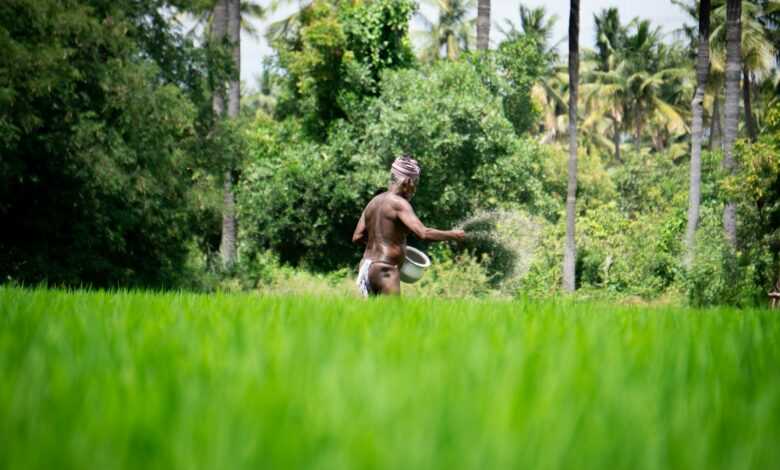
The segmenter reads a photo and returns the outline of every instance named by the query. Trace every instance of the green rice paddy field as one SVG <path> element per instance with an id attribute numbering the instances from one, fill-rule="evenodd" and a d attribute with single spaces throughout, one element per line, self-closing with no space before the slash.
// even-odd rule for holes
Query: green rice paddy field
<path id="1" fill-rule="evenodd" d="M 780 316 L 777 312 L 631 307 L 561 301 L 547 303 L 418 299 L 366 301 L 353 299 L 127 292 L 114 293 L 0 288 L 0 467 L 12 469 L 239 469 L 243 468 L 304 469 L 487 469 L 618 468 L 761 469 L 780 468 Z"/>

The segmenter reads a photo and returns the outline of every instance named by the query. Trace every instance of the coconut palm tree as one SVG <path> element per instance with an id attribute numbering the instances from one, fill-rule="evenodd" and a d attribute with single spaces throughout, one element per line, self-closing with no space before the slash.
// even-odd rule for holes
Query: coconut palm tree
<path id="1" fill-rule="evenodd" d="M 713 20 L 717 23 L 718 18 L 712 18 L 712 10 L 722 5 L 724 0 L 710 0 L 710 35 L 709 39 L 710 65 L 703 104 L 704 111 L 708 114 L 709 122 L 709 136 L 708 149 L 713 150 L 722 150 L 722 117 L 721 106 L 724 81 L 725 65 L 722 60 L 713 60 L 713 53 L 714 41 L 712 36 Z M 697 51 L 690 56 L 692 60 L 697 61 L 700 40 L 698 23 L 700 19 L 699 12 L 699 0 L 672 0 L 672 3 L 681 8 L 697 25 L 684 24 L 676 33 L 687 38 L 690 51 Z"/>
<path id="2" fill-rule="evenodd" d="M 568 70 L 566 65 L 558 65 L 552 68 L 543 81 L 534 85 L 531 91 L 532 99 L 542 112 L 540 127 L 541 137 L 541 143 L 546 144 L 555 143 L 565 145 L 567 141 L 569 118 L 568 112 L 569 92 Z M 578 117 L 579 121 L 577 125 L 578 149 L 585 154 L 599 156 L 611 154 L 614 150 L 611 142 L 608 138 L 610 125 L 601 106 L 602 101 L 583 99 L 583 95 L 588 95 L 595 86 L 588 83 L 580 83 L 578 89 Z M 587 76 L 592 72 L 595 66 L 594 62 L 581 58 L 579 66 L 581 76 Z"/>
<path id="3" fill-rule="evenodd" d="M 745 0 L 741 6 L 741 14 L 740 21 L 741 25 L 742 89 L 742 97 L 745 114 L 745 124 L 748 136 L 754 142 L 757 137 L 757 127 L 753 110 L 752 97 L 752 83 L 760 77 L 766 76 L 774 68 L 776 51 L 770 37 L 764 18 L 768 14 L 759 4 Z M 727 5 L 723 4 L 713 10 L 712 46 L 713 52 L 713 62 L 720 64 L 724 62 L 726 51 L 726 13 Z M 776 2 L 767 2 L 767 12 Z"/>
<path id="4" fill-rule="evenodd" d="M 200 33 L 202 27 L 206 27 L 207 31 L 212 31 L 214 23 L 216 11 L 219 0 L 202 0 L 198 1 L 193 1 L 187 8 L 182 11 L 183 16 L 190 18 L 194 25 L 191 29 L 188 34 L 192 35 Z M 278 5 L 278 1 L 274 0 L 270 2 L 265 6 L 257 1 L 243 0 L 240 5 L 241 21 L 241 31 L 253 37 L 257 37 L 259 32 L 255 25 L 251 20 L 261 20 L 265 18 L 268 13 L 275 10 Z"/>
<path id="5" fill-rule="evenodd" d="M 694 253 L 695 234 L 698 224 L 701 189 L 701 154 L 703 134 L 703 105 L 710 67 L 709 58 L 710 0 L 700 0 L 699 9 L 699 26 L 698 30 L 699 40 L 696 68 L 697 80 L 696 90 L 691 104 L 692 110 L 691 159 L 690 168 L 689 201 L 688 216 L 685 243 L 686 249 L 685 264 L 688 268 L 692 265 Z"/>
<path id="6" fill-rule="evenodd" d="M 566 202 L 567 226 L 563 267 L 563 289 L 571 293 L 577 288 L 575 282 L 576 250 L 575 233 L 577 178 L 577 97 L 579 74 L 579 0 L 570 0 L 569 37 L 569 81 L 570 85 L 569 98 L 569 151 L 567 197 Z"/>
<path id="7" fill-rule="evenodd" d="M 725 80 L 726 91 L 725 102 L 724 151 L 723 166 L 726 171 L 733 174 L 736 169 L 736 162 L 734 156 L 734 145 L 737 135 L 739 116 L 739 91 L 742 68 L 741 57 L 741 14 L 742 0 L 728 0 L 726 16 L 726 57 Z M 732 249 L 736 249 L 737 242 L 736 225 L 736 203 L 729 200 L 724 208 L 723 221 L 725 236 Z"/>
<path id="8" fill-rule="evenodd" d="M 478 5 L 477 30 L 477 48 L 480 50 L 488 50 L 490 43 L 491 15 L 491 0 L 479 0 Z"/>
<path id="9" fill-rule="evenodd" d="M 213 2 L 193 2 L 188 13 L 195 16 L 196 24 L 205 25 L 208 29 L 210 43 L 228 46 L 232 60 L 232 66 L 227 89 L 228 100 L 226 110 L 225 101 L 225 86 L 219 71 L 211 71 L 213 84 L 212 107 L 215 121 L 222 119 L 226 113 L 229 120 L 239 117 L 241 96 L 240 85 L 241 57 L 240 53 L 241 43 L 240 38 L 242 27 L 251 34 L 256 34 L 256 30 L 247 19 L 252 18 L 262 18 L 267 13 L 267 9 L 256 3 L 238 0 L 213 0 Z M 235 263 L 237 251 L 237 224 L 233 189 L 234 172 L 230 164 L 224 173 L 223 190 L 223 215 L 220 253 L 223 266 L 229 269 Z"/>
<path id="10" fill-rule="evenodd" d="M 548 16 L 546 7 L 529 8 L 521 3 L 518 8 L 519 16 L 519 28 L 514 22 L 509 19 L 504 19 L 505 27 L 498 26 L 498 29 L 505 38 L 505 40 L 512 41 L 524 36 L 536 38 L 538 43 L 544 46 L 542 50 L 546 51 L 553 47 L 550 44 L 555 25 L 559 18 L 557 15 Z"/>
<path id="11" fill-rule="evenodd" d="M 438 21 L 434 22 L 428 18 L 422 13 L 418 12 L 417 16 L 427 29 L 421 34 L 426 44 L 422 52 L 422 59 L 430 61 L 440 58 L 442 50 L 444 50 L 446 59 L 455 60 L 462 51 L 472 50 L 475 41 L 474 34 L 474 25 L 477 18 L 469 18 L 477 5 L 477 0 L 425 0 L 425 2 L 438 10 Z"/>
<path id="12" fill-rule="evenodd" d="M 678 47 L 664 45 L 660 39 L 660 29 L 651 28 L 649 21 L 632 20 L 627 27 L 621 26 L 617 10 L 609 9 L 596 16 L 597 48 L 593 53 L 586 53 L 586 59 L 596 65 L 584 77 L 583 94 L 588 112 L 583 123 L 583 129 L 596 120 L 607 119 L 609 126 L 601 126 L 611 137 L 615 161 L 622 162 L 622 137 L 625 132 L 633 131 L 636 151 L 640 152 L 643 135 L 647 134 L 656 151 L 668 147 L 672 138 L 688 132 L 684 117 L 684 102 L 688 88 L 684 55 Z"/>
<path id="13" fill-rule="evenodd" d="M 596 47 L 598 70 L 606 72 L 615 68 L 614 59 L 616 55 L 616 51 L 620 49 L 625 36 L 625 30 L 621 24 L 618 9 L 613 7 L 602 10 L 599 14 L 594 14 L 594 21 L 596 33 Z"/>
<path id="14" fill-rule="evenodd" d="M 241 46 L 240 36 L 241 30 L 241 0 L 227 0 L 227 35 L 230 45 L 233 65 L 228 85 L 228 108 L 227 116 L 229 120 L 238 118 L 240 111 L 240 82 L 241 60 L 240 54 Z M 229 164 L 224 173 L 223 194 L 222 228 L 220 250 L 223 266 L 228 269 L 235 265 L 237 250 L 237 224 L 235 206 L 235 196 L 233 190 L 234 170 L 233 165 Z"/>
<path id="15" fill-rule="evenodd" d="M 628 90 L 626 67 L 627 63 L 618 61 L 618 52 L 625 36 L 625 30 L 621 24 L 617 8 L 604 9 L 593 17 L 596 31 L 596 48 L 595 53 L 588 54 L 588 59 L 594 62 L 595 66 L 591 72 L 584 75 L 586 83 L 583 87 L 583 93 L 590 112 L 584 122 L 589 123 L 606 117 L 609 123 L 613 152 L 615 161 L 622 163 L 621 144 Z"/>
<path id="16" fill-rule="evenodd" d="M 223 42 L 227 33 L 228 21 L 228 0 L 216 0 L 214 4 L 213 9 L 209 16 L 210 30 L 210 39 L 213 43 L 218 44 Z M 220 83 L 215 83 L 212 98 L 212 108 L 215 119 L 220 119 L 224 113 L 225 107 L 224 85 Z"/>

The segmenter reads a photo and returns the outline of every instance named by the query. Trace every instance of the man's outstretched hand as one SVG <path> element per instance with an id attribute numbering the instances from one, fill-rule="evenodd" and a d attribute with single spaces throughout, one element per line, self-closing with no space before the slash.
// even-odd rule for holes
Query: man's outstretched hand
<path id="1" fill-rule="evenodd" d="M 461 242 L 465 240 L 465 234 L 464 230 L 458 229 L 451 231 L 454 242 L 455 241 Z"/>

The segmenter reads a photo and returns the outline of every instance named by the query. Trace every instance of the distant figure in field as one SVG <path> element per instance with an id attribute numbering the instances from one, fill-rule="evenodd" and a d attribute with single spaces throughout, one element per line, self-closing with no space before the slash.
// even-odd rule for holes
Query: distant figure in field
<path id="1" fill-rule="evenodd" d="M 444 231 L 426 227 L 416 215 L 410 203 L 416 191 L 420 175 L 420 168 L 416 160 L 406 155 L 399 158 L 392 164 L 389 190 L 378 195 L 371 200 L 362 213 L 352 238 L 353 243 L 365 243 L 366 247 L 360 266 L 357 282 L 359 290 L 364 297 L 376 295 L 400 295 L 400 268 L 405 259 L 407 234 L 412 233 L 422 241 L 462 241 L 465 235 L 463 230 Z"/>

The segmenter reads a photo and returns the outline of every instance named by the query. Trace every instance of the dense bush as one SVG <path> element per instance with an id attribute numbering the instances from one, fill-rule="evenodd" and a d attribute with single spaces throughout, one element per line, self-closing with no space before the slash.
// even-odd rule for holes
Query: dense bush
<path id="1" fill-rule="evenodd" d="M 418 283 L 402 287 L 403 294 L 428 298 L 466 298 L 483 297 L 498 292 L 494 290 L 488 266 L 490 261 L 487 256 L 477 257 L 468 252 L 456 253 L 451 250 L 445 245 L 439 245 L 433 250 L 432 257 L 433 263 L 424 276 Z"/>
<path id="2" fill-rule="evenodd" d="M 689 302 L 695 306 L 727 305 L 750 306 L 762 300 L 757 284 L 757 274 L 755 264 L 746 262 L 747 258 L 735 254 L 726 242 L 722 225 L 722 206 L 716 211 L 708 211 L 703 214 L 702 223 L 697 233 L 695 257 L 695 261 L 683 279 L 683 283 Z"/>
<path id="3" fill-rule="evenodd" d="M 540 116 L 540 111 L 531 97 L 531 89 L 543 74 L 548 64 L 549 58 L 539 48 L 535 39 L 527 36 L 520 37 L 502 42 L 496 51 L 488 53 L 483 52 L 473 53 L 467 56 L 467 60 L 475 66 L 482 81 L 492 94 L 499 97 L 503 113 L 512 125 L 518 135 L 526 134 L 537 123 Z"/>
<path id="4" fill-rule="evenodd" d="M 387 169 L 395 156 L 409 152 L 421 163 L 423 174 L 414 205 L 421 217 L 435 225 L 449 225 L 480 208 L 494 207 L 504 202 L 522 204 L 535 213 L 548 206 L 547 196 L 542 191 L 542 163 L 545 155 L 541 147 L 532 141 L 517 137 L 502 110 L 501 97 L 493 94 L 484 84 L 476 68 L 472 64 L 443 62 L 421 70 L 405 70 L 386 74 L 382 84 L 382 93 L 367 113 L 364 146 L 365 152 L 376 156 Z"/>
<path id="5" fill-rule="evenodd" d="M 386 182 L 385 174 L 375 161 L 360 157 L 354 141 L 346 134 L 333 135 L 330 145 L 319 144 L 300 138 L 299 127 L 294 120 L 278 126 L 270 122 L 252 136 L 255 142 L 250 148 L 251 160 L 244 170 L 238 196 L 239 210 L 241 221 L 241 256 L 253 256 L 252 253 L 270 248 L 279 254 L 283 262 L 318 269 L 334 269 L 357 261 L 358 248 L 351 244 L 351 236 L 363 207 L 375 190 Z"/>
<path id="6" fill-rule="evenodd" d="M 388 185 L 390 162 L 400 154 L 409 153 L 420 161 L 423 173 L 420 186 L 413 202 L 419 216 L 429 225 L 449 227 L 479 209 L 496 207 L 509 203 L 523 207 L 534 213 L 551 212 L 552 203 L 542 190 L 544 150 L 530 139 L 517 137 L 510 123 L 502 113 L 501 98 L 491 93 L 471 63 L 440 63 L 421 70 L 386 71 L 381 84 L 381 93 L 355 122 L 340 121 L 332 127 L 327 144 L 313 142 L 300 132 L 301 126 L 293 119 L 278 125 L 265 119 L 251 137 L 251 161 L 245 170 L 239 196 L 242 224 L 242 238 L 245 251 L 272 249 L 279 253 L 283 261 L 319 269 L 331 269 L 356 262 L 361 250 L 349 242 L 357 220 L 369 198 Z"/>
<path id="7" fill-rule="evenodd" d="M 367 97 L 377 96 L 379 90 L 378 83 L 383 70 L 411 66 L 415 61 L 407 35 L 408 23 L 417 5 L 410 0 L 380 0 L 372 2 L 349 4 L 343 2 L 338 6 L 329 1 L 317 0 L 300 11 L 299 28 L 291 34 L 276 41 L 279 65 L 284 70 L 283 77 L 284 90 L 277 108 L 279 118 L 299 117 L 307 134 L 319 141 L 327 141 L 331 124 L 360 108 Z"/>
<path id="8" fill-rule="evenodd" d="M 702 229 L 697 238 L 696 261 L 686 280 L 688 296 L 692 304 L 701 305 L 727 304 L 742 305 L 764 304 L 767 300 L 766 293 L 773 288 L 780 274 L 780 163 L 777 157 L 780 153 L 780 101 L 767 112 L 767 130 L 756 143 L 739 142 L 737 149 L 739 169 L 735 176 L 719 177 L 717 181 L 721 201 L 703 222 Z M 737 251 L 733 250 L 724 242 L 721 223 L 722 201 L 728 198 L 737 203 L 739 222 Z"/>
<path id="9" fill-rule="evenodd" d="M 0 4 L 0 211 L 0 276 L 26 282 L 48 281 L 55 284 L 130 285 L 171 285 L 181 276 L 189 242 L 199 221 L 196 211 L 199 196 L 190 189 L 196 184 L 195 133 L 197 105 L 185 92 L 194 90 L 183 82 L 189 70 L 198 67 L 197 58 L 185 56 L 192 46 L 164 22 L 155 23 L 160 2 L 37 1 L 14 0 Z"/>

